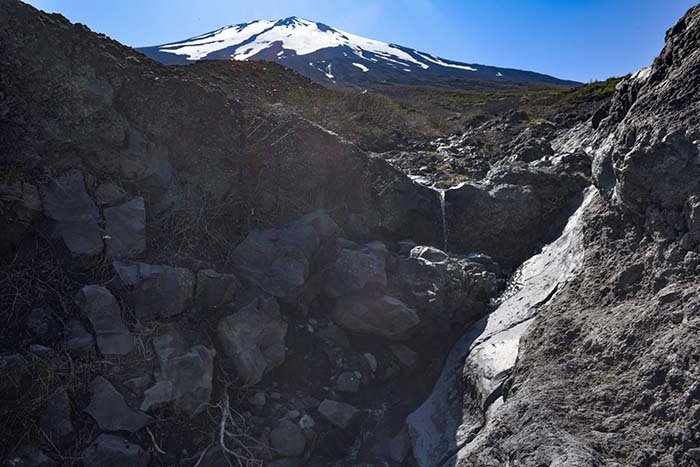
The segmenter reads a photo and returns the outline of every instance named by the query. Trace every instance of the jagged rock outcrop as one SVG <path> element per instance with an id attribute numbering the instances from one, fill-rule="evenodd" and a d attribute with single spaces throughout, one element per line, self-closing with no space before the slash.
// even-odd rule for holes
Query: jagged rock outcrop
<path id="1" fill-rule="evenodd" d="M 588 138 L 594 153 L 593 176 L 603 200 L 592 203 L 584 226 L 582 266 L 577 274 L 548 301 L 522 340 L 517 363 L 504 389 L 504 404 L 495 409 L 480 433 L 442 466 L 499 465 L 506 460 L 516 465 L 697 465 L 697 399 L 694 382 L 700 374 L 696 358 L 700 354 L 693 330 L 698 319 L 694 295 L 699 259 L 691 214 L 698 186 L 697 89 L 700 79 L 697 69 L 700 46 L 700 8 L 694 7 L 668 32 L 665 48 L 650 68 L 640 71 L 620 83 L 612 103 L 593 136 Z"/>
<path id="2" fill-rule="evenodd" d="M 235 298 L 237 292 L 241 286 L 235 275 L 231 274 L 223 274 L 211 269 L 197 271 L 197 281 L 195 297 L 195 306 L 203 308 L 213 308 L 222 306 L 231 303 Z"/>
<path id="3" fill-rule="evenodd" d="M 95 354 L 95 342 L 94 338 L 80 321 L 75 320 L 71 320 L 66 323 L 65 332 L 64 347 L 70 354 L 80 358 L 87 359 Z"/>

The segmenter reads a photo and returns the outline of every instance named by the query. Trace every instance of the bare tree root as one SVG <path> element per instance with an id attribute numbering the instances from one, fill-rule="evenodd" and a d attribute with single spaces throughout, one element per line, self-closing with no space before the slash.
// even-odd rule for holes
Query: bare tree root
<path id="1" fill-rule="evenodd" d="M 230 467 L 263 467 L 263 460 L 258 457 L 251 447 L 253 445 L 257 445 L 257 449 L 267 447 L 249 435 L 247 425 L 244 417 L 239 413 L 230 407 L 230 403 L 228 392 L 224 389 L 221 401 L 215 407 L 219 412 L 218 427 L 215 442 L 218 446 L 227 462 Z M 197 464 L 199 463 L 206 452 L 205 450 Z"/>

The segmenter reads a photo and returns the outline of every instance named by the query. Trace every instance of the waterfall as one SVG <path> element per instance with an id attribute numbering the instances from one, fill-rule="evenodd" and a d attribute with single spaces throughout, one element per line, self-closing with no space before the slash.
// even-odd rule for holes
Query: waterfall
<path id="1" fill-rule="evenodd" d="M 442 247 L 443 251 L 447 251 L 448 233 L 447 229 L 446 216 L 446 189 L 437 189 L 439 194 L 441 215 L 442 231 Z"/>

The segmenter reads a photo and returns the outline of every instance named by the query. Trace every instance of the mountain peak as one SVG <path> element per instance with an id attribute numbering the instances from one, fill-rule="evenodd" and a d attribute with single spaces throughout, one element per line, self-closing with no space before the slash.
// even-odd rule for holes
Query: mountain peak
<path id="1" fill-rule="evenodd" d="M 275 22 L 275 26 L 287 26 L 304 25 L 317 24 L 314 22 L 298 16 L 291 16 L 283 19 L 281 19 Z"/>
<path id="2" fill-rule="evenodd" d="M 531 82 L 543 84 L 575 84 L 540 74 L 451 61 L 406 47 L 360 36 L 339 30 L 321 23 L 296 16 L 291 16 L 277 20 L 260 20 L 229 26 L 198 36 L 183 41 L 139 49 L 145 54 L 167 64 L 185 64 L 200 60 L 264 60 L 277 62 L 317 81 L 364 85 L 372 81 L 378 82 L 385 81 L 400 83 L 430 82 L 450 78 L 524 82 Z"/>

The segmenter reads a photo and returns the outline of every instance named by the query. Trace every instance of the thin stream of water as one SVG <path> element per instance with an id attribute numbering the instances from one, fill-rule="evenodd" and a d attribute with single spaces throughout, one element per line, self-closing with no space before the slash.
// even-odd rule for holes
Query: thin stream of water
<path id="1" fill-rule="evenodd" d="M 447 251 L 448 234 L 447 230 L 446 217 L 446 190 L 442 189 L 438 189 L 440 200 L 441 217 L 442 225 L 443 236 L 442 237 L 443 243 L 442 247 L 443 251 Z"/>

